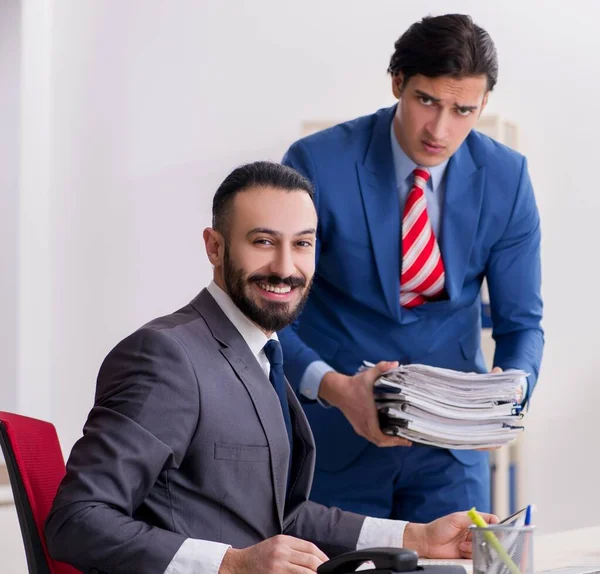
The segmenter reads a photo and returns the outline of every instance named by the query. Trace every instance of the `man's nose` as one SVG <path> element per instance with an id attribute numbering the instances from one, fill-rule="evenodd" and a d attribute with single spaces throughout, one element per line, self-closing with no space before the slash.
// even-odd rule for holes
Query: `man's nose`
<path id="1" fill-rule="evenodd" d="M 446 111 L 442 110 L 427 124 L 426 128 L 430 135 L 438 142 L 443 141 L 446 137 L 448 128 L 449 120 L 448 114 Z"/>
<path id="2" fill-rule="evenodd" d="M 278 275 L 283 278 L 293 275 L 295 271 L 295 266 L 291 249 L 287 248 L 283 248 L 277 251 L 276 256 L 271 263 L 270 269 L 273 273 Z"/>

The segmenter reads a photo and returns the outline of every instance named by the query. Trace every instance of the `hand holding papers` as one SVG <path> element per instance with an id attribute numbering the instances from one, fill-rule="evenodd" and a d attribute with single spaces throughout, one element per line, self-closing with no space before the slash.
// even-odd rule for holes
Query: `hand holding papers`
<path id="1" fill-rule="evenodd" d="M 461 372 L 417 364 L 400 366 L 382 374 L 375 383 L 374 392 L 381 428 L 387 434 L 399 436 L 419 443 L 453 449 L 472 449 L 500 447 L 514 440 L 524 428 L 519 423 L 522 417 L 518 399 L 526 373 L 522 371 L 514 370 L 482 374 Z M 364 368 L 371 367 L 366 362 Z"/>

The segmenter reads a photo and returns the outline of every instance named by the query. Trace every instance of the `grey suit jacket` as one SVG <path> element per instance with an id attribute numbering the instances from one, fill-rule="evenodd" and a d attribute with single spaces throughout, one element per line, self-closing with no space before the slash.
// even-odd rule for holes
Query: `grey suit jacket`
<path id="1" fill-rule="evenodd" d="M 173 314 L 152 321 L 122 341 L 108 354 L 99 372 L 95 402 L 84 428 L 83 437 L 75 444 L 67 464 L 67 470 L 45 526 L 50 555 L 85 572 L 133 572 L 162 574 L 186 537 L 226 543 L 240 549 L 282 533 L 312 541 L 330 556 L 355 549 L 364 517 L 308 502 L 315 462 L 313 438 L 306 419 L 292 389 L 288 389 L 294 437 L 290 495 L 286 503 L 285 482 L 288 470 L 289 446 L 278 398 L 265 374 L 239 332 L 226 317 L 206 289 L 189 304 Z"/>

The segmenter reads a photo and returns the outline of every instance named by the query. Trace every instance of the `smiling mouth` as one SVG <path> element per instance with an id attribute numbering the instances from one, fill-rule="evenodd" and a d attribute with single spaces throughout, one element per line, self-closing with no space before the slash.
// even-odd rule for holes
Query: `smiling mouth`
<path id="1" fill-rule="evenodd" d="M 288 285 L 276 286 L 265 283 L 258 283 L 258 286 L 265 291 L 277 294 L 287 294 L 291 292 L 293 288 Z"/>

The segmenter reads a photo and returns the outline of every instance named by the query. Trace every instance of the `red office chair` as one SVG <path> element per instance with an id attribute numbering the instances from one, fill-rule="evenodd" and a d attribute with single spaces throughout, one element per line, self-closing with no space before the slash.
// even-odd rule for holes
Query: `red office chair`
<path id="1" fill-rule="evenodd" d="M 44 524 L 61 481 L 65 474 L 65 465 L 55 429 L 52 424 L 40 420 L 0 411 L 0 443 L 5 459 L 13 493 L 25 549 L 30 574 L 75 574 L 79 572 L 69 565 L 54 560 L 49 556 L 44 535 Z"/>

